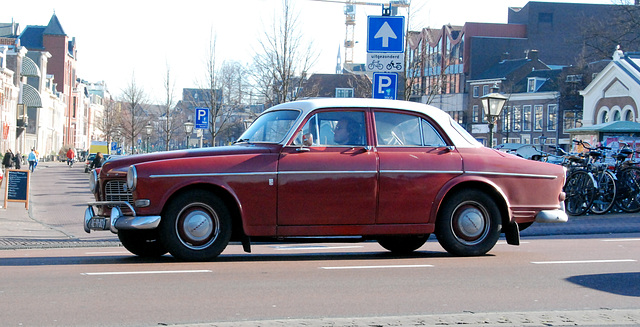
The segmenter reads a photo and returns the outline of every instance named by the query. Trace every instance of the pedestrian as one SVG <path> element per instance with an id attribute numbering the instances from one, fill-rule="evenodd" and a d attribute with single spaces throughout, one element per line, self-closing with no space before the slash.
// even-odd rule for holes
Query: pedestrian
<path id="1" fill-rule="evenodd" d="M 104 158 L 103 154 L 101 152 L 97 152 L 97 153 L 94 159 L 90 165 L 90 169 L 100 168 L 102 166 Z"/>
<path id="2" fill-rule="evenodd" d="M 19 152 L 16 152 L 16 153 L 13 158 L 13 160 L 15 164 L 15 169 L 21 169 L 21 166 L 22 158 Z"/>
<path id="3" fill-rule="evenodd" d="M 28 156 L 29 170 L 33 173 L 36 167 L 38 159 L 34 148 L 32 148 L 31 151 Z"/>
<path id="4" fill-rule="evenodd" d="M 2 163 L 5 169 L 9 169 L 12 167 L 13 161 L 13 155 L 10 149 L 8 149 L 5 154 L 3 158 L 3 162 Z"/>
<path id="5" fill-rule="evenodd" d="M 36 149 L 32 150 L 34 151 L 36 160 L 35 159 L 35 163 L 34 170 L 37 166 L 39 161 L 39 153 Z"/>
<path id="6" fill-rule="evenodd" d="M 75 155 L 74 150 L 73 152 L 72 148 L 69 148 L 66 154 L 67 160 L 67 162 L 70 167 L 70 169 L 73 165 L 73 163 Z"/>

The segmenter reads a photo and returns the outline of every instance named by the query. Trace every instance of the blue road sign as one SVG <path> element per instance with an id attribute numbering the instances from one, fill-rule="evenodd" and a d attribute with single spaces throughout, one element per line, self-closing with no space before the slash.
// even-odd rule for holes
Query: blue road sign
<path id="1" fill-rule="evenodd" d="M 396 100 L 397 96 L 398 78 L 398 73 L 373 73 L 373 98 L 378 99 L 391 99 Z"/>
<path id="2" fill-rule="evenodd" d="M 368 26 L 367 49 L 367 53 L 376 52 L 385 52 L 390 53 L 404 52 L 404 32 L 405 20 L 404 16 L 368 16 Z"/>
<path id="3" fill-rule="evenodd" d="M 195 111 L 195 128 L 198 129 L 208 129 L 209 127 L 209 108 L 196 108 Z"/>

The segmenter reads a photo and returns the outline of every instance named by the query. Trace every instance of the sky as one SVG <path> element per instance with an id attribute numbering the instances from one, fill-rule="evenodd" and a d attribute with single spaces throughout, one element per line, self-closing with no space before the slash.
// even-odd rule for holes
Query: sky
<path id="1" fill-rule="evenodd" d="M 151 103 L 163 103 L 166 96 L 163 83 L 168 68 L 171 72 L 179 98 L 183 88 L 197 88 L 205 78 L 207 54 L 210 40 L 216 39 L 216 59 L 219 64 L 224 60 L 236 60 L 249 67 L 258 47 L 257 41 L 264 35 L 264 30 L 273 24 L 274 17 L 280 16 L 282 0 L 184 0 L 178 1 L 114 0 L 106 2 L 54 0 L 24 0 L 6 2 L 0 5 L 0 23 L 17 22 L 23 31 L 27 25 L 47 25 L 54 12 L 68 37 L 76 37 L 77 51 L 77 77 L 90 82 L 105 82 L 112 95 L 118 97 L 132 80 L 144 90 Z M 292 0 L 306 42 L 311 42 L 319 57 L 311 72 L 334 74 L 339 50 L 344 59 L 345 17 L 343 11 L 344 5 L 339 3 L 307 0 Z M 411 0 L 411 30 L 418 30 L 425 27 L 440 27 L 445 24 L 462 25 L 466 22 L 507 23 L 508 7 L 522 7 L 529 1 L 523 0 Z M 354 62 L 365 62 L 366 50 L 367 16 L 381 14 L 381 6 L 357 5 L 356 12 Z M 616 0 L 566 0 L 561 2 L 610 4 Z M 383 2 L 375 0 L 364 0 L 360 2 Z"/>

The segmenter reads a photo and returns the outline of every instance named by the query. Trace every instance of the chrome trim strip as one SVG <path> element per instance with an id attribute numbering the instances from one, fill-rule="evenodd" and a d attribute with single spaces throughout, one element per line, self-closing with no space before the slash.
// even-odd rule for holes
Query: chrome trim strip
<path id="1" fill-rule="evenodd" d="M 279 172 L 263 172 L 229 173 L 215 173 L 193 174 L 177 174 L 155 175 L 150 175 L 150 178 L 168 178 L 191 177 L 205 177 L 228 176 L 257 176 L 280 175 L 303 174 L 377 174 L 377 171 L 283 171 Z M 518 173 L 483 172 L 481 171 L 467 171 L 468 174 L 483 175 L 508 176 L 515 177 L 537 178 L 548 179 L 557 179 L 559 176 L 551 175 L 530 174 Z M 427 170 L 381 170 L 380 173 L 385 174 L 399 173 L 408 174 L 462 174 L 466 172 L 462 171 L 449 171 Z"/>
<path id="2" fill-rule="evenodd" d="M 381 170 L 380 173 L 387 173 L 408 174 L 462 174 L 465 172 L 461 171 L 449 171 L 427 170 L 423 170 L 425 171 L 417 170 Z"/>
<path id="3" fill-rule="evenodd" d="M 258 176 L 269 175 L 273 175 L 278 174 L 275 172 L 248 172 L 244 173 L 213 173 L 191 174 L 177 174 L 155 175 L 150 175 L 149 178 L 162 178 L 183 177 L 204 177 L 227 176 L 251 176 L 253 175 Z"/>
<path id="4" fill-rule="evenodd" d="M 285 171 L 281 172 L 278 172 L 278 174 L 286 175 L 301 174 L 376 174 L 379 172 L 375 171 Z"/>
<path id="5" fill-rule="evenodd" d="M 471 171 L 467 171 L 468 174 L 487 175 L 505 176 L 518 177 L 538 178 L 547 179 L 557 179 L 558 177 L 559 176 L 551 175 L 530 174 L 518 173 L 509 173 L 491 172 Z"/>

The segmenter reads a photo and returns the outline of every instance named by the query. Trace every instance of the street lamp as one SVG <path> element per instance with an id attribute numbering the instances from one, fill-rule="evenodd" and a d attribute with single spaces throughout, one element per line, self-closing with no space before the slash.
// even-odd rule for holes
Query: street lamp
<path id="1" fill-rule="evenodd" d="M 145 130 L 147 137 L 147 147 L 146 152 L 149 153 L 149 151 L 150 135 L 152 134 L 153 130 L 153 126 L 149 123 L 145 126 Z"/>
<path id="2" fill-rule="evenodd" d="M 498 116 L 499 116 L 508 98 L 498 92 L 499 89 L 496 82 L 492 88 L 492 93 L 485 95 L 480 98 L 483 106 L 485 117 L 486 115 L 488 120 L 489 134 L 489 138 L 488 142 L 489 148 L 493 148 L 493 128 Z"/>
<path id="3" fill-rule="evenodd" d="M 184 128 L 186 135 L 187 150 L 189 147 L 189 138 L 193 130 L 194 126 L 194 124 L 188 120 L 188 121 L 184 123 Z"/>

